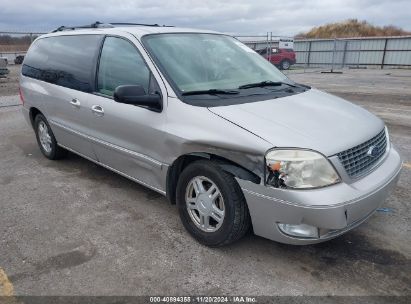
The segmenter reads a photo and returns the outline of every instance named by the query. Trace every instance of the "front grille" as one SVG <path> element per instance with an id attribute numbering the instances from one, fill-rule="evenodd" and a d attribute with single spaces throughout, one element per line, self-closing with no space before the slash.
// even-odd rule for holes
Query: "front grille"
<path id="1" fill-rule="evenodd" d="M 344 151 L 337 154 L 339 159 L 344 167 L 348 175 L 353 178 L 362 175 L 368 171 L 371 167 L 379 161 L 384 154 L 386 150 L 387 145 L 387 141 L 386 136 L 384 128 L 379 134 L 367 141 L 359 145 Z M 378 149 L 374 151 L 374 156 L 369 155 L 369 149 L 374 146 Z"/>

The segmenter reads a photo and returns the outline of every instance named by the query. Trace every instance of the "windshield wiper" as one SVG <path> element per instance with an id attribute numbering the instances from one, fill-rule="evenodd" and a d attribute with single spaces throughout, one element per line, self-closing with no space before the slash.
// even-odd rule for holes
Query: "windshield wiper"
<path id="1" fill-rule="evenodd" d="M 183 92 L 182 94 L 183 96 L 192 95 L 200 95 L 207 94 L 211 95 L 224 94 L 237 94 L 240 92 L 236 90 L 232 90 L 214 89 L 210 89 L 208 90 L 198 90 Z"/>
<path id="2" fill-rule="evenodd" d="M 293 87 L 298 87 L 295 85 L 293 85 L 285 82 L 263 81 L 262 82 L 252 83 L 239 86 L 238 89 L 245 89 L 258 87 L 275 86 L 287 85 Z"/>

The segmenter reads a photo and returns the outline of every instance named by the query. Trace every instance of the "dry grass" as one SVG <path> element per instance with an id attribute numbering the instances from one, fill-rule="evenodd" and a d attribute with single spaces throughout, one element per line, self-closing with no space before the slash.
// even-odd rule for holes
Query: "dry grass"
<path id="1" fill-rule="evenodd" d="M 20 45 L 12 44 L 8 45 L 0 44 L 0 52 L 24 52 L 28 50 L 29 45 Z"/>
<path id="2" fill-rule="evenodd" d="M 315 27 L 306 33 L 302 33 L 298 34 L 295 38 L 337 38 L 360 37 L 390 36 L 394 36 L 411 35 L 411 32 L 408 32 L 398 27 L 392 25 L 381 27 L 373 25 L 365 21 L 359 21 L 356 19 L 350 19 L 342 22 L 332 23 L 317 27 Z"/>

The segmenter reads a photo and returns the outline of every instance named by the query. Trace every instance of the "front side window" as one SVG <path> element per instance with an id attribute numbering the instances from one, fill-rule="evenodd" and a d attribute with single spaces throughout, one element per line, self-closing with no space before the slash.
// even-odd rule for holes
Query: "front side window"
<path id="1" fill-rule="evenodd" d="M 138 50 L 129 42 L 124 39 L 115 37 L 107 37 L 104 42 L 103 48 L 101 53 L 98 73 L 97 88 L 98 92 L 107 95 L 112 96 L 117 86 L 124 85 L 140 85 L 144 88 L 146 92 L 149 92 L 150 80 L 150 72 Z"/>
<path id="2" fill-rule="evenodd" d="M 258 54 L 234 38 L 224 35 L 208 34 L 177 33 L 173 34 L 162 34 L 148 35 L 143 38 L 143 42 L 156 60 L 162 67 L 181 92 L 185 92 L 199 90 L 222 89 L 236 89 L 240 86 L 251 83 L 266 81 L 278 82 L 287 80 L 286 76 L 281 73 L 270 63 Z"/>

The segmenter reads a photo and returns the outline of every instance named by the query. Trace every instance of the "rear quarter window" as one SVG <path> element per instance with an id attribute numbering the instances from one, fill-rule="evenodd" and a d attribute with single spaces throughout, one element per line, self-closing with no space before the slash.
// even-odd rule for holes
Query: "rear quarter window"
<path id="1" fill-rule="evenodd" d="M 25 59 L 22 69 L 22 75 L 65 87 L 85 92 L 94 92 L 95 65 L 103 35 L 77 35 L 75 36 L 61 36 L 42 38 L 36 41 L 31 47 Z"/>

